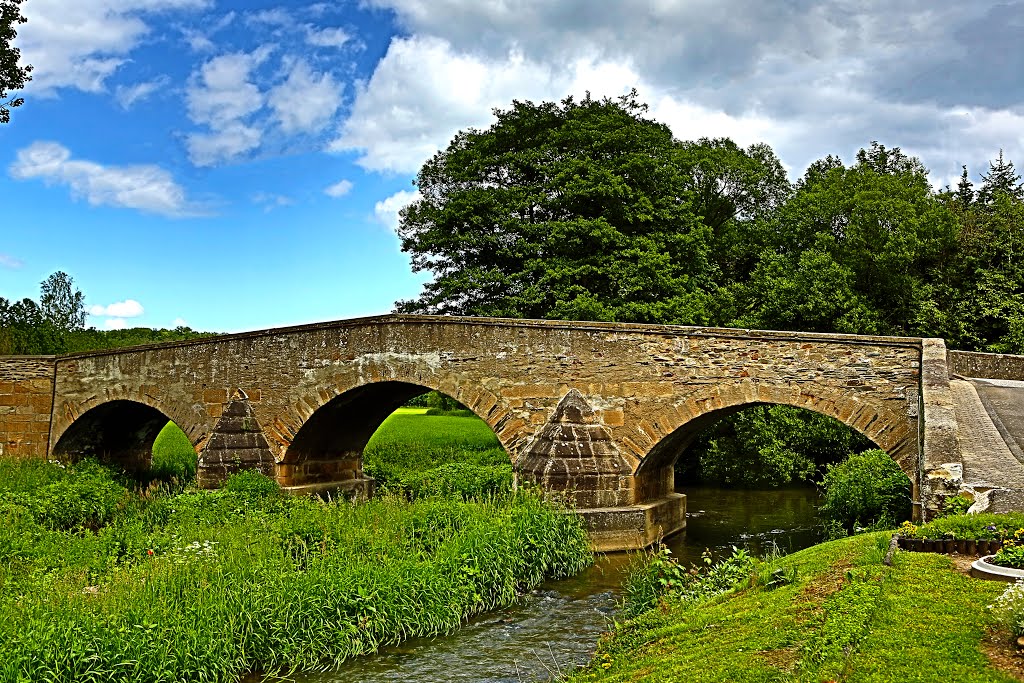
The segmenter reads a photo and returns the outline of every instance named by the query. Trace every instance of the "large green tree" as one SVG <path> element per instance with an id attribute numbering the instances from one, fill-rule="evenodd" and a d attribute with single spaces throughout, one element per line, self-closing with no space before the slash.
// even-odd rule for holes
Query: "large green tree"
<path id="1" fill-rule="evenodd" d="M 10 119 L 10 109 L 21 106 L 25 100 L 21 97 L 12 97 L 10 93 L 22 90 L 31 78 L 32 65 L 23 66 L 19 65 L 20 49 L 11 45 L 17 34 L 16 27 L 27 20 L 20 12 L 20 6 L 23 0 L 0 0 L 0 123 L 8 123 Z"/>
<path id="2" fill-rule="evenodd" d="M 422 167 L 416 181 L 421 197 L 402 212 L 399 229 L 403 250 L 411 254 L 413 268 L 435 274 L 419 298 L 397 304 L 400 311 L 496 316 L 706 324 L 718 321 L 714 296 L 724 267 L 733 271 L 732 259 L 716 260 L 716 242 L 722 234 L 735 242 L 738 224 L 760 216 L 766 207 L 776 206 L 789 189 L 780 163 L 765 145 L 743 151 L 729 140 L 676 141 L 667 127 L 648 118 L 635 92 L 617 99 L 568 98 L 559 103 L 514 102 L 509 110 L 495 110 L 496 122 L 486 130 L 466 129 Z"/>
<path id="3" fill-rule="evenodd" d="M 922 163 L 900 151 L 875 143 L 858 153 L 856 163 L 848 168 L 833 156 L 813 163 L 799 183 L 792 198 L 777 212 L 774 221 L 775 246 L 763 254 L 749 281 L 732 282 L 742 302 L 736 324 L 780 329 L 871 334 L 918 334 L 926 331 L 919 315 L 931 294 L 930 285 L 955 248 L 955 219 L 948 207 L 935 196 Z"/>

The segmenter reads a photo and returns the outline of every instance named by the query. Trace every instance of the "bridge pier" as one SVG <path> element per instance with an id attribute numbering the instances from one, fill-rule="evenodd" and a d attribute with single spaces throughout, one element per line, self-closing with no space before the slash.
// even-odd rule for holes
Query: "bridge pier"
<path id="1" fill-rule="evenodd" d="M 646 473 L 634 474 L 632 464 L 620 454 L 607 428 L 597 420 L 595 413 L 579 391 L 572 389 L 562 398 L 548 422 L 527 446 L 524 453 L 514 464 L 517 482 L 534 482 L 548 494 L 563 500 L 585 519 L 593 548 L 598 551 L 632 550 L 645 547 L 685 527 L 686 497 L 674 491 L 674 473 L 671 465 Z"/>

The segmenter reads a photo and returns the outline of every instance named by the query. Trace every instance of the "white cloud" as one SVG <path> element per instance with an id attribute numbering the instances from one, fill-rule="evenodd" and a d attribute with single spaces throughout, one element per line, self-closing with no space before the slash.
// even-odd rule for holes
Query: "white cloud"
<path id="1" fill-rule="evenodd" d="M 324 193 L 329 196 L 335 198 L 339 198 L 348 194 L 354 186 L 352 182 L 346 179 L 342 179 L 324 189 Z"/>
<path id="2" fill-rule="evenodd" d="M 264 107 L 264 95 L 252 80 L 252 72 L 266 60 L 273 48 L 269 46 L 263 46 L 250 53 L 238 52 L 217 56 L 207 61 L 191 78 L 186 94 L 187 115 L 193 122 L 208 127 L 208 131 L 188 134 L 186 140 L 190 158 L 196 166 L 209 166 L 228 161 L 259 147 L 263 133 L 259 127 L 244 120 Z"/>
<path id="3" fill-rule="evenodd" d="M 327 126 L 340 106 L 342 87 L 329 73 L 315 73 L 304 60 L 296 60 L 291 64 L 287 79 L 269 92 L 269 104 L 283 131 L 288 134 L 318 132 Z"/>
<path id="4" fill-rule="evenodd" d="M 116 330 L 125 329 L 127 326 L 127 321 L 121 318 L 109 318 L 104 321 L 104 328 L 108 330 Z"/>
<path id="5" fill-rule="evenodd" d="M 12 269 L 19 269 L 24 265 L 24 261 L 8 254 L 0 253 L 0 267 Z"/>
<path id="6" fill-rule="evenodd" d="M 397 232 L 399 221 L 399 215 L 400 210 L 421 198 L 420 192 L 416 191 L 401 190 L 383 200 L 376 202 L 374 210 L 374 215 L 379 222 L 387 227 L 393 232 Z"/>
<path id="7" fill-rule="evenodd" d="M 169 78 L 165 76 L 161 76 L 153 80 L 141 82 L 128 86 L 120 85 L 115 88 L 115 98 L 120 106 L 126 110 L 130 109 L 134 104 L 147 98 L 159 89 L 163 89 L 167 87 L 169 83 Z"/>
<path id="8" fill-rule="evenodd" d="M 144 313 L 144 308 L 139 302 L 133 299 L 127 299 L 123 301 L 110 304 L 106 306 L 98 305 L 91 306 L 88 311 L 91 316 L 105 316 L 121 318 L 125 318 L 138 317 Z"/>
<path id="9" fill-rule="evenodd" d="M 269 212 L 275 208 L 292 205 L 295 201 L 287 196 L 274 193 L 258 192 L 251 197 L 255 203 L 263 206 L 265 212 Z"/>
<path id="10" fill-rule="evenodd" d="M 263 130 L 257 127 L 236 122 L 210 132 L 192 133 L 187 136 L 186 141 L 190 159 L 197 166 L 203 167 L 211 166 L 230 161 L 259 147 L 263 136 Z"/>
<path id="11" fill-rule="evenodd" d="M 27 91 L 50 96 L 59 88 L 72 87 L 88 92 L 103 92 L 106 80 L 127 60 L 127 56 L 150 32 L 152 27 L 142 18 L 148 13 L 203 8 L 210 0 L 32 0 L 24 4 L 23 13 L 28 22 L 18 27 L 17 45 L 22 49 L 22 62 L 34 65 L 33 79 Z"/>
<path id="12" fill-rule="evenodd" d="M 70 150 L 56 142 L 37 141 L 18 151 L 16 160 L 9 168 L 10 175 L 17 180 L 40 179 L 49 184 L 67 185 L 73 196 L 85 198 L 90 204 L 136 209 L 145 212 L 175 217 L 197 215 L 201 211 L 187 199 L 184 189 L 176 183 L 170 173 L 156 165 L 106 166 L 93 161 L 72 159 Z"/>
<path id="13" fill-rule="evenodd" d="M 188 327 L 188 323 L 183 317 L 178 317 L 174 319 L 172 324 L 174 328 L 181 327 Z"/>
<path id="14" fill-rule="evenodd" d="M 307 44 L 318 47 L 340 48 L 351 41 L 351 37 L 344 29 L 337 27 L 332 27 L 318 28 L 311 25 L 306 25 L 305 28 Z"/>
<path id="15" fill-rule="evenodd" d="M 259 11 L 247 15 L 247 21 L 256 24 L 264 24 L 274 26 L 289 26 L 293 24 L 294 20 L 290 13 L 279 7 Z"/>
<path id="16" fill-rule="evenodd" d="M 678 138 L 728 135 L 742 144 L 768 142 L 796 176 L 812 161 L 831 153 L 851 159 L 856 150 L 876 140 L 920 156 L 940 176 L 959 172 L 961 162 L 982 170 L 1001 146 L 1012 159 L 1024 156 L 1020 120 L 1024 113 L 1024 94 L 1018 75 L 1024 68 L 1024 51 L 993 51 L 992 44 L 1014 44 L 1024 20 L 1024 4 L 985 1 L 965 4 L 868 0 L 862 4 L 821 3 L 799 0 L 783 5 L 755 0 L 618 0 L 611 4 L 582 0 L 364 0 L 369 6 L 394 11 L 402 28 L 369 79 L 357 87 L 351 114 L 328 149 L 359 152 L 357 163 L 372 171 L 411 173 L 461 129 L 492 124 L 491 107 L 508 108 L 513 99 L 558 100 L 569 94 L 618 95 L 635 85 L 654 119 L 668 123 Z"/>

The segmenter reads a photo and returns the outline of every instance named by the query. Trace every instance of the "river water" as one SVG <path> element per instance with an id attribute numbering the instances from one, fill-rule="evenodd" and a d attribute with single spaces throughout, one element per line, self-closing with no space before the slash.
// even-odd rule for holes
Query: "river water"
<path id="1" fill-rule="evenodd" d="M 372 655 L 351 660 L 336 672 L 297 676 L 302 683 L 367 683 L 389 681 L 441 682 L 446 681 L 481 681 L 492 683 L 544 681 L 590 659 L 600 634 L 610 628 L 624 574 L 632 558 L 624 552 L 600 556 L 595 565 L 573 578 L 549 582 L 523 597 L 517 605 L 476 617 L 454 634 L 431 639 L 414 639 Z M 705 548 L 718 558 L 729 554 L 733 545 L 760 556 L 776 547 L 787 554 L 818 542 L 815 491 L 808 489 L 753 491 L 695 488 L 682 491 L 687 494 L 687 529 L 665 541 L 675 556 L 687 564 L 699 562 Z"/>

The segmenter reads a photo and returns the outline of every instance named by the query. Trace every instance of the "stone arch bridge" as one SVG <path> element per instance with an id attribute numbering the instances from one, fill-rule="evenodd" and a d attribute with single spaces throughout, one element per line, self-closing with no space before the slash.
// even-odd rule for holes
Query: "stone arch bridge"
<path id="1" fill-rule="evenodd" d="M 627 324 L 393 315 L 228 335 L 207 339 L 53 357 L 0 357 L 0 450 L 10 455 L 101 456 L 131 467 L 147 466 L 153 439 L 169 418 L 182 428 L 197 449 L 200 484 L 214 485 L 235 470 L 255 467 L 294 491 L 338 489 L 369 496 L 373 483 L 363 475 L 361 454 L 369 438 L 392 410 L 428 388 L 456 397 L 488 423 L 510 455 L 516 475 L 571 498 L 588 520 L 595 547 L 606 549 L 642 546 L 685 526 L 685 497 L 674 491 L 673 463 L 699 430 L 728 413 L 759 403 L 787 404 L 827 414 L 861 432 L 892 456 L 912 481 L 917 516 L 927 516 L 962 485 L 962 461 L 948 356 L 942 340 Z"/>

